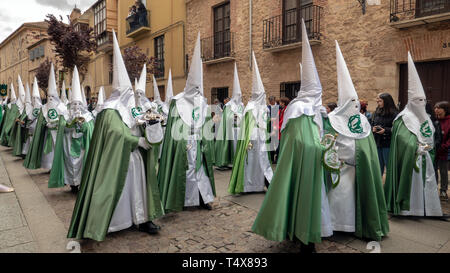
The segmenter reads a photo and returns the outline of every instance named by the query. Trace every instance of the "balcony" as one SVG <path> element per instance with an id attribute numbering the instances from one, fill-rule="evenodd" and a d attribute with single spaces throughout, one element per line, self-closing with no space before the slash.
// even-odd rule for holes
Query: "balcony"
<path id="1" fill-rule="evenodd" d="M 150 31 L 151 31 L 150 24 L 150 11 L 146 10 L 142 12 L 138 12 L 135 14 L 131 15 L 126 18 L 126 34 L 128 38 L 133 38 L 141 35 Z"/>
<path id="2" fill-rule="evenodd" d="M 202 58 L 204 63 L 208 65 L 211 64 L 234 61 L 234 54 L 235 56 L 234 47 L 234 41 L 235 33 L 228 31 L 220 31 L 222 32 L 217 32 L 211 37 L 205 38 L 201 40 L 202 52 Z"/>
<path id="3" fill-rule="evenodd" d="M 105 31 L 100 34 L 96 36 L 97 46 L 97 51 L 108 52 L 113 49 L 113 42 L 112 44 L 113 39 L 112 36 L 112 32 L 108 31 Z"/>
<path id="4" fill-rule="evenodd" d="M 437 22 L 441 21 L 450 20 L 450 0 L 390 0 L 390 26 L 400 29 Z"/>
<path id="5" fill-rule="evenodd" d="M 301 47 L 302 36 L 301 29 L 301 18 L 304 19 L 311 45 L 321 44 L 320 37 L 321 37 L 320 28 L 320 23 L 322 7 L 314 5 L 309 5 L 304 7 L 287 10 L 282 14 L 265 20 L 263 22 L 263 47 L 264 51 L 273 52 L 277 52 Z"/>

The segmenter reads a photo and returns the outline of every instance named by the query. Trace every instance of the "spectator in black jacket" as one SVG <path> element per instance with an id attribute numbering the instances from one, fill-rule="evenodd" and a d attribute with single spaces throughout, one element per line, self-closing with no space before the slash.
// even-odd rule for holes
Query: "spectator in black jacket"
<path id="1" fill-rule="evenodd" d="M 398 110 L 391 95 L 387 93 L 380 93 L 376 99 L 378 107 L 373 115 L 371 123 L 373 132 L 377 147 L 379 160 L 380 163 L 381 173 L 383 175 L 385 167 L 388 163 L 393 122 L 395 118 L 398 114 Z"/>

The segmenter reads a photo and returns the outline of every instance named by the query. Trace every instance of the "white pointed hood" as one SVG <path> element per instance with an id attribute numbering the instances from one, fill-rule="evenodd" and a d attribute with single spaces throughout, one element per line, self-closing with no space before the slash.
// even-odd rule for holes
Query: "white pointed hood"
<path id="1" fill-rule="evenodd" d="M 53 96 L 57 98 L 57 100 L 60 100 L 59 97 L 57 90 L 54 67 L 53 63 L 51 63 L 51 67 L 49 76 L 48 87 L 48 91 L 47 95 L 49 96 Z"/>
<path id="2" fill-rule="evenodd" d="M 153 74 L 153 82 L 154 98 L 154 102 L 160 110 L 158 111 L 163 113 L 160 114 L 164 114 L 166 116 L 168 115 L 169 109 L 167 105 L 161 99 L 156 79 L 155 78 Z"/>
<path id="3" fill-rule="evenodd" d="M 104 103 L 105 99 L 105 93 L 104 88 L 102 85 L 99 90 L 97 100 L 97 104 L 95 110 L 95 111 L 97 114 L 101 112 L 101 110 L 103 110 Z"/>
<path id="4" fill-rule="evenodd" d="M 350 138 L 357 139 L 361 139 L 370 135 L 371 131 L 371 126 L 366 117 L 366 116 L 360 113 L 360 103 L 348 69 L 337 41 L 336 42 L 336 54 L 337 72 L 338 94 L 338 107 L 328 115 L 332 126 L 338 133 Z"/>
<path id="5" fill-rule="evenodd" d="M 113 81 L 112 88 L 113 90 L 111 96 L 105 101 L 103 109 L 113 109 L 118 111 L 120 115 L 123 122 L 130 128 L 134 125 L 134 118 L 131 112 L 135 105 L 135 101 L 133 89 L 130 79 L 125 66 L 115 32 L 113 29 Z"/>
<path id="6" fill-rule="evenodd" d="M 86 102 L 85 99 L 83 97 L 80 82 L 78 70 L 76 66 L 75 66 L 73 70 L 72 83 L 71 89 L 72 91 L 72 95 L 70 99 L 70 103 L 77 101 L 83 103 L 83 106 Z"/>
<path id="7" fill-rule="evenodd" d="M 19 109 L 19 113 L 22 114 L 22 113 L 25 108 L 25 104 L 26 96 L 25 91 L 20 75 L 18 75 L 18 95 L 19 97 L 17 101 L 17 105 Z"/>
<path id="8" fill-rule="evenodd" d="M 39 88 L 38 84 L 37 79 L 38 78 L 34 77 L 33 87 L 32 94 L 32 98 L 33 108 L 41 108 L 42 106 L 42 100 L 40 95 Z"/>
<path id="9" fill-rule="evenodd" d="M 81 92 L 81 96 L 82 100 L 81 101 L 85 107 L 88 107 L 87 100 L 85 94 L 85 89 L 83 85 L 81 85 L 82 87 Z M 72 100 L 75 96 L 75 95 L 73 92 L 72 96 Z M 74 90 L 71 91 L 74 92 Z"/>
<path id="10" fill-rule="evenodd" d="M 301 87 L 296 98 L 289 104 L 285 111 L 281 130 L 283 130 L 290 119 L 298 118 L 303 115 L 314 116 L 314 121 L 318 126 L 322 134 L 323 128 L 322 115 L 319 113 L 322 106 L 322 88 L 314 58 L 311 48 L 304 21 L 302 18 L 302 63 L 300 63 L 300 71 Z"/>
<path id="11" fill-rule="evenodd" d="M 16 104 L 17 100 L 13 83 L 11 83 L 10 96 L 10 102 L 11 106 L 12 104 Z"/>
<path id="12" fill-rule="evenodd" d="M 42 108 L 44 117 L 48 123 L 54 123 L 59 120 L 59 116 L 63 115 L 66 120 L 70 117 L 66 106 L 61 101 L 58 94 L 55 76 L 54 66 L 53 63 L 51 65 L 48 84 L 47 102 Z M 51 96 L 54 102 L 49 102 Z"/>
<path id="13" fill-rule="evenodd" d="M 173 98 L 173 90 L 172 73 L 170 68 L 169 71 L 169 75 L 167 85 L 165 100 L 165 103 L 168 109 L 170 107 L 170 103 L 172 98 Z"/>
<path id="14" fill-rule="evenodd" d="M 408 52 L 408 101 L 405 108 L 396 118 L 396 120 L 401 117 L 405 125 L 409 131 L 417 136 L 419 142 L 423 144 L 434 145 L 434 135 L 435 129 L 430 118 L 426 112 L 426 104 L 427 102 L 425 92 L 410 52 Z"/>
<path id="15" fill-rule="evenodd" d="M 72 80 L 72 84 L 71 88 L 72 90 L 72 94 L 70 102 L 70 120 L 72 120 L 77 117 L 82 116 L 85 120 L 85 122 L 90 122 L 93 118 L 92 114 L 88 111 L 85 97 L 83 96 L 84 90 L 81 89 L 79 75 L 77 67 L 75 66 L 73 70 Z M 77 111 L 76 109 L 75 102 L 77 102 L 81 103 L 81 107 Z"/>
<path id="16" fill-rule="evenodd" d="M 253 71 L 252 76 L 252 94 L 250 100 L 245 108 L 244 113 L 244 117 L 247 112 L 252 111 L 253 117 L 254 115 L 255 120 L 259 120 L 264 114 L 266 109 L 268 111 L 266 104 L 266 96 L 265 91 L 260 74 L 256 59 L 254 52 L 252 52 Z"/>
<path id="17" fill-rule="evenodd" d="M 66 86 L 64 80 L 62 84 L 61 95 L 61 100 L 66 106 L 69 102 L 69 101 L 67 97 L 66 90 Z"/>
<path id="18" fill-rule="evenodd" d="M 179 114 L 184 123 L 190 127 L 194 125 L 195 128 L 199 128 L 203 126 L 207 113 L 207 102 L 203 95 L 203 75 L 202 77 L 203 69 L 203 65 L 201 57 L 201 53 L 200 32 L 198 35 L 193 54 L 191 64 L 184 91 L 173 98 L 176 100 L 176 106 Z"/>
<path id="19" fill-rule="evenodd" d="M 31 93 L 30 88 L 28 82 L 26 85 L 26 89 L 25 94 L 26 92 L 25 103 L 25 110 L 26 114 L 29 119 L 32 119 L 33 109 L 32 101 L 31 97 Z"/>
<path id="20" fill-rule="evenodd" d="M 235 114 L 240 117 L 242 117 L 244 108 L 244 105 L 242 101 L 242 94 L 238 73 L 237 65 L 235 62 L 234 70 L 233 91 L 231 100 L 224 106 L 230 106 L 231 111 Z"/>
<path id="21" fill-rule="evenodd" d="M 142 107 L 141 112 L 144 112 L 150 109 L 157 111 L 157 104 L 150 101 L 146 96 L 146 92 L 147 72 L 147 67 L 145 63 L 144 65 L 141 72 L 141 74 L 139 80 L 140 81 L 135 80 L 136 82 L 135 87 L 135 91 L 141 91 L 142 93 L 139 103 L 139 105 L 136 105 L 136 98 L 135 101 L 135 106 L 133 107 Z"/>

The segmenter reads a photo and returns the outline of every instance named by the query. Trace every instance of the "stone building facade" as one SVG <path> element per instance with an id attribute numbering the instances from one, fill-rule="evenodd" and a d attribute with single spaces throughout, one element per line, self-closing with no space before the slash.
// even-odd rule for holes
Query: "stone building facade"
<path id="1" fill-rule="evenodd" d="M 267 96 L 294 96 L 300 85 L 299 64 L 301 60 L 300 17 L 305 17 L 313 52 L 324 92 L 323 103 L 337 101 L 337 86 L 335 40 L 339 42 L 360 99 L 369 100 L 369 110 L 374 110 L 376 106 L 375 99 L 378 93 L 387 92 L 393 95 L 395 101 L 406 102 L 407 84 L 406 63 L 408 49 L 412 54 L 431 104 L 444 99 L 450 100 L 450 80 L 447 80 L 450 72 L 450 10 L 442 0 L 403 0 L 392 6 L 391 1 L 395 4 L 396 0 L 249 0 L 186 0 L 187 22 L 186 40 L 187 52 L 191 56 L 196 36 L 199 30 L 203 39 L 204 79 L 205 95 L 210 102 L 217 98 L 222 99 L 226 95 L 231 96 L 233 77 L 233 64 L 237 63 L 245 103 L 251 95 L 251 49 L 255 52 Z M 223 43 L 212 37 L 222 30 L 223 16 L 227 22 L 225 31 L 229 32 L 231 46 L 225 45 L 227 54 L 223 54 Z M 409 6 L 401 6 L 405 2 L 411 1 Z M 220 10 L 223 5 L 227 6 L 224 13 Z M 221 50 L 220 54 L 210 53 Z"/>
<path id="2" fill-rule="evenodd" d="M 31 88 L 36 71 L 40 64 L 46 60 L 46 59 L 55 60 L 55 56 L 53 51 L 53 47 L 47 37 L 47 23 L 43 22 L 32 22 L 30 23 L 24 23 L 4 40 L 0 45 L 0 84 L 7 84 L 9 93 L 10 85 L 13 82 L 17 93 L 17 83 L 18 75 L 20 75 L 24 84 L 29 83 Z M 44 97 L 44 92 L 40 95 Z M 56 67 L 57 74 L 59 69 Z"/>

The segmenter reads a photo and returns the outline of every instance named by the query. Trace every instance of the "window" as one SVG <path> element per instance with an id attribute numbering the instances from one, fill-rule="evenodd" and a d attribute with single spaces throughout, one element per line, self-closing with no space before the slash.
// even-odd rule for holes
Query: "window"
<path id="1" fill-rule="evenodd" d="M 100 2 L 94 7 L 94 31 L 96 36 L 97 34 L 97 42 L 99 46 L 108 40 L 108 37 L 106 31 L 106 1 L 104 0 Z"/>
<path id="2" fill-rule="evenodd" d="M 224 4 L 215 8 L 214 9 L 214 58 L 220 58 L 230 56 L 231 46 L 230 21 L 230 3 L 228 2 Z"/>
<path id="3" fill-rule="evenodd" d="M 158 78 L 164 77 L 165 68 L 164 63 L 164 35 L 157 37 L 154 40 L 155 53 L 155 57 L 157 62 L 156 68 L 155 77 Z"/>
<path id="4" fill-rule="evenodd" d="M 212 88 L 211 91 L 211 104 L 214 104 L 214 102 L 217 98 L 223 105 L 224 103 L 224 99 L 228 97 L 228 92 L 229 88 L 227 87 L 223 87 L 219 88 Z"/>
<path id="5" fill-rule="evenodd" d="M 283 42 L 287 43 L 299 41 L 301 40 L 301 18 L 303 17 L 305 21 L 306 28 L 309 30 L 311 27 L 311 23 L 312 18 L 307 18 L 312 16 L 304 7 L 312 5 L 312 0 L 283 0 Z"/>
<path id="6" fill-rule="evenodd" d="M 299 91 L 301 86 L 301 82 L 299 81 L 297 82 L 293 82 L 281 83 L 280 86 L 280 97 L 287 97 L 292 100 L 293 99 L 297 97 Z"/>

